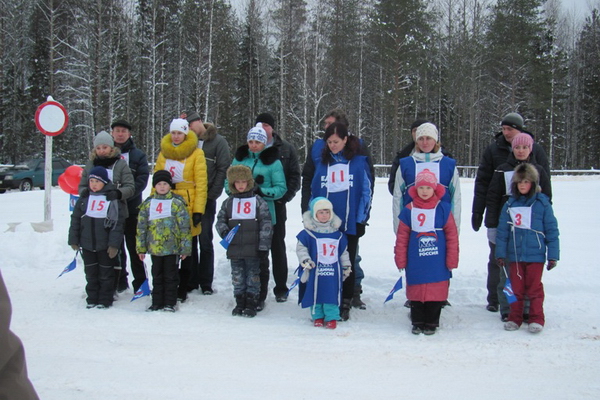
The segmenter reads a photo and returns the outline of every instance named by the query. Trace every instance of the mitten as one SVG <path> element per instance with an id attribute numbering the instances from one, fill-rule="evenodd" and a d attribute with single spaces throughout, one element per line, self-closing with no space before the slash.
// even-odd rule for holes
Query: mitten
<path id="1" fill-rule="evenodd" d="M 109 256 L 110 259 L 115 258 L 117 254 L 119 249 L 114 247 L 108 247 L 107 252 Z"/>
<path id="2" fill-rule="evenodd" d="M 472 219 L 471 221 L 473 230 L 477 232 L 480 228 L 482 224 L 483 219 L 483 215 L 480 213 L 476 213 L 476 212 L 472 214 Z"/>
<path id="3" fill-rule="evenodd" d="M 306 270 L 309 270 L 315 267 L 315 263 L 310 259 L 306 259 L 301 262 L 301 266 Z"/>
<path id="4" fill-rule="evenodd" d="M 301 283 L 305 283 L 308 281 L 310 274 L 310 268 L 304 268 L 301 276 L 300 281 Z"/>
<path id="5" fill-rule="evenodd" d="M 117 200 L 118 200 L 122 198 L 122 194 L 120 190 L 111 190 L 106 193 L 106 198 L 108 201 Z"/>
<path id="6" fill-rule="evenodd" d="M 71 246 L 71 247 L 74 251 L 78 251 L 80 247 L 78 246 L 80 245 L 74 244 L 69 245 Z"/>
<path id="7" fill-rule="evenodd" d="M 264 197 L 265 196 L 260 187 L 258 186 L 259 185 L 255 186 L 254 192 L 258 195 L 262 197 Z"/>
<path id="8" fill-rule="evenodd" d="M 256 176 L 254 180 L 255 180 L 255 183 L 259 185 L 264 183 L 264 176 L 259 174 L 259 175 Z"/>
<path id="9" fill-rule="evenodd" d="M 201 222 L 202 217 L 202 213 L 193 213 L 192 218 L 194 228 L 195 227 Z"/>
<path id="10" fill-rule="evenodd" d="M 346 280 L 350 275 L 352 271 L 350 266 L 344 266 L 343 269 L 343 280 Z"/>
<path id="11" fill-rule="evenodd" d="M 356 226 L 356 234 L 359 238 L 360 237 L 364 236 L 366 229 L 366 224 L 361 223 L 357 223 Z"/>
<path id="12" fill-rule="evenodd" d="M 504 268 L 505 264 L 505 260 L 502 258 L 497 258 L 496 261 L 497 266 L 501 268 Z"/>
<path id="13" fill-rule="evenodd" d="M 547 269 L 549 271 L 554 268 L 555 268 L 557 264 L 557 260 L 548 260 Z"/>

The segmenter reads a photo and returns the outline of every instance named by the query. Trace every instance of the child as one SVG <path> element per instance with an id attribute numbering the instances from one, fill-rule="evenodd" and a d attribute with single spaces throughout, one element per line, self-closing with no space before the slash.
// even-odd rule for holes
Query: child
<path id="1" fill-rule="evenodd" d="M 416 176 L 415 185 L 409 189 L 409 195 L 414 199 L 400 212 L 395 251 L 395 262 L 399 269 L 406 269 L 406 294 L 411 306 L 412 333 L 417 335 L 421 333 L 428 335 L 434 334 L 438 326 L 442 308 L 448 297 L 451 270 L 457 268 L 459 251 L 457 227 L 450 209 L 450 203 L 441 200 L 445 191 L 444 186 L 437 183 L 437 178 L 429 169 L 425 169 Z"/>
<path id="2" fill-rule="evenodd" d="M 272 229 L 271 218 L 267 202 L 260 196 L 255 193 L 254 180 L 250 168 L 244 165 L 232 165 L 227 171 L 228 192 L 232 194 L 223 202 L 217 218 L 216 229 L 221 237 L 225 238 L 233 227 L 239 226 L 227 249 L 227 257 L 231 260 L 232 276 L 236 305 L 231 315 L 238 316 L 254 317 L 257 312 L 257 306 L 260 289 L 260 260 L 270 248 Z"/>
<path id="3" fill-rule="evenodd" d="M 502 268 L 508 263 L 510 281 L 517 300 L 511 304 L 508 320 L 504 325 L 505 330 L 511 331 L 518 330 L 523 321 L 524 296 L 530 299 L 529 321 L 529 332 L 538 333 L 542 330 L 545 322 L 543 308 L 544 292 L 541 280 L 544 262 L 548 260 L 548 271 L 555 267 L 559 258 L 559 234 L 558 225 L 550 202 L 547 196 L 540 192 L 538 172 L 533 165 L 526 163 L 516 167 L 511 184 L 511 196 L 502 208 L 496 238 L 496 256 L 498 265 Z"/>
<path id="4" fill-rule="evenodd" d="M 310 202 L 309 209 L 303 215 L 303 224 L 305 229 L 297 235 L 298 241 L 296 251 L 300 264 L 303 269 L 301 281 L 299 301 L 303 308 L 311 307 L 311 316 L 315 327 L 324 327 L 335 330 L 337 322 L 340 318 L 340 309 L 342 290 L 342 283 L 351 273 L 351 264 L 347 246 L 347 239 L 345 234 L 339 230 L 343 222 L 333 211 L 333 205 L 327 198 L 317 197 Z"/>
<path id="5" fill-rule="evenodd" d="M 177 300 L 177 290 L 179 283 L 179 276 L 178 259 L 180 255 L 182 260 L 191 255 L 192 248 L 189 216 L 185 201 L 179 196 L 172 193 L 172 176 L 167 170 L 159 170 L 154 173 L 152 181 L 155 193 L 147 198 L 140 206 L 137 229 L 136 250 L 141 261 L 145 260 L 145 254 L 150 254 L 152 261 L 152 275 L 153 279 L 152 304 L 146 311 L 153 311 L 162 310 L 174 313 Z"/>
<path id="6" fill-rule="evenodd" d="M 95 308 L 104 309 L 110 307 L 113 301 L 114 285 L 114 261 L 122 242 L 124 234 L 124 223 L 126 215 L 126 207 L 124 203 L 116 199 L 107 201 L 107 193 L 116 190 L 113 184 L 109 180 L 107 170 L 99 166 L 92 167 L 88 175 L 88 184 L 89 190 L 77 200 L 71 218 L 68 243 L 75 251 L 81 249 L 85 267 L 87 303 L 87 309 Z"/>
<path id="7" fill-rule="evenodd" d="M 499 217 L 502 207 L 511 195 L 511 180 L 516 166 L 525 163 L 529 163 L 535 166 L 539 174 L 542 193 L 546 194 L 551 201 L 552 193 L 550 179 L 543 167 L 536 163 L 535 155 L 532 153 L 534 140 L 530 134 L 522 132 L 516 135 L 511 142 L 512 150 L 508 157 L 507 161 L 499 166 L 495 171 L 487 191 L 486 202 L 486 206 L 485 225 L 488 229 L 488 238 L 489 242 L 495 245 L 496 241 L 496 229 L 498 225 Z M 509 304 L 503 291 L 506 281 L 506 274 L 504 268 L 500 268 L 500 281 L 497 288 L 498 297 L 500 308 L 501 320 L 504 322 L 508 321 L 508 316 L 510 309 Z M 528 319 L 529 302 L 526 300 L 524 311 L 524 318 Z"/>

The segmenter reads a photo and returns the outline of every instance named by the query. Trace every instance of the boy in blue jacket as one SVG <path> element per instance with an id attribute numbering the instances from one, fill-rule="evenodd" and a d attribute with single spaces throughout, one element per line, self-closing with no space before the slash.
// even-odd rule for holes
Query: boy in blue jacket
<path id="1" fill-rule="evenodd" d="M 545 194 L 540 193 L 538 172 L 534 166 L 528 163 L 517 165 L 511 184 L 511 196 L 503 207 L 497 229 L 496 246 L 496 256 L 499 267 L 504 268 L 508 264 L 510 281 L 517 300 L 511 304 L 508 320 L 504 325 L 505 330 L 512 331 L 519 329 L 523 321 L 524 296 L 530 299 L 529 325 L 528 330 L 532 333 L 539 333 L 543 328 L 545 321 L 543 309 L 544 291 L 541 279 L 544 263 L 548 260 L 547 269 L 550 270 L 555 267 L 559 258 L 559 234 L 558 225 L 549 199 Z"/>

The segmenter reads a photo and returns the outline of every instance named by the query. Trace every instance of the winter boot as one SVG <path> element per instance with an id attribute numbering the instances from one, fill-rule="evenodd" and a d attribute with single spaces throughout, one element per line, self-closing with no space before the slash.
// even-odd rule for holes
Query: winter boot
<path id="1" fill-rule="evenodd" d="M 239 295 L 235 295 L 236 305 L 234 309 L 232 311 L 232 315 L 235 316 L 241 316 L 245 307 L 246 302 L 245 295 L 246 294 L 237 294 Z"/>
<path id="2" fill-rule="evenodd" d="M 256 296 L 252 294 L 246 293 L 245 298 L 245 307 L 242 312 L 242 315 L 246 317 L 255 317 L 257 313 L 256 307 L 257 305 L 257 296 Z"/>
<path id="3" fill-rule="evenodd" d="M 350 311 L 352 299 L 348 299 L 344 298 L 342 304 L 340 308 L 340 316 L 342 321 L 346 321 L 349 319 L 350 315 Z"/>
<path id="4" fill-rule="evenodd" d="M 358 308 L 362 310 L 366 310 L 366 304 L 361 300 L 362 286 L 358 285 L 354 287 L 354 292 L 351 304 L 353 308 Z"/>

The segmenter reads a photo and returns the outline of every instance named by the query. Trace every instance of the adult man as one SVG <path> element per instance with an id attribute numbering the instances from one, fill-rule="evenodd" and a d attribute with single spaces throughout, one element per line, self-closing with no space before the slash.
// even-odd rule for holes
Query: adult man
<path id="1" fill-rule="evenodd" d="M 135 293 L 146 279 L 146 275 L 144 264 L 139 258 L 136 252 L 136 237 L 138 214 L 139 212 L 138 207 L 142 201 L 142 193 L 147 185 L 149 177 L 149 169 L 146 154 L 136 147 L 131 137 L 132 126 L 125 120 L 121 119 L 114 121 L 111 125 L 111 133 L 116 147 L 119 147 L 121 151 L 121 156 L 128 164 L 134 178 L 135 184 L 135 191 L 133 196 L 127 199 L 127 203 L 129 215 L 125 222 L 125 240 L 120 253 L 121 272 L 117 288 L 118 292 L 122 292 L 128 288 L 127 273 L 126 269 L 127 259 L 127 255 L 124 248 L 126 246 L 129 253 L 132 273 L 134 278 L 132 284 Z"/>
<path id="2" fill-rule="evenodd" d="M 319 138 L 313 144 L 308 151 L 302 172 L 301 208 L 303 213 L 308 210 L 309 203 L 312 197 L 311 188 L 311 184 L 317 165 L 320 161 L 322 152 L 326 144 L 324 140 Z M 341 308 L 341 316 L 343 320 L 349 319 L 349 306 L 361 309 L 366 309 L 366 304 L 361 300 L 362 288 L 362 280 L 364 277 L 364 273 L 360 265 L 361 257 L 357 249 L 357 256 L 355 261 L 353 274 L 355 279 L 355 285 L 349 290 L 349 285 L 345 285 L 343 295 L 345 299 Z M 325 131 L 332 123 L 337 122 L 344 124 L 348 129 L 349 123 L 345 113 L 339 109 L 333 109 L 327 113 L 323 121 L 323 127 Z M 361 140 L 361 153 L 367 156 L 370 170 L 371 176 L 375 177 L 373 164 L 368 149 Z M 371 193 L 373 193 L 375 178 L 371 183 Z"/>
<path id="3" fill-rule="evenodd" d="M 267 147 L 274 147 L 278 149 L 280 160 L 283 166 L 286 179 L 287 191 L 281 199 L 275 201 L 275 207 L 276 223 L 273 228 L 271 251 L 273 266 L 273 275 L 275 282 L 275 286 L 273 290 L 277 302 L 286 302 L 288 289 L 287 284 L 288 269 L 285 240 L 287 214 L 286 203 L 293 198 L 300 187 L 301 175 L 297 152 L 293 146 L 274 132 L 275 126 L 274 117 L 268 113 L 262 113 L 257 116 L 255 123 L 260 123 L 267 134 Z M 268 257 L 262 257 L 260 267 L 261 289 L 257 311 L 263 310 L 268 290 L 269 272 L 269 262 Z"/>
<path id="4" fill-rule="evenodd" d="M 412 155 L 414 151 L 416 142 L 416 134 L 417 128 L 428 121 L 424 119 L 417 119 L 412 123 L 411 128 L 412 141 L 405 146 L 398 152 L 396 154 L 389 171 L 388 187 L 390 194 L 393 195 L 396 175 L 401 159 Z M 451 158 L 453 156 L 443 148 L 442 149 L 442 154 Z"/>
<path id="5" fill-rule="evenodd" d="M 201 219 L 201 233 L 198 237 L 200 248 L 197 267 L 193 269 L 188 286 L 189 291 L 199 288 L 204 295 L 210 295 L 214 292 L 212 286 L 214 275 L 213 225 L 216 212 L 216 202 L 223 190 L 226 176 L 226 171 L 231 162 L 230 150 L 226 139 L 218 133 L 216 128 L 213 124 L 203 123 L 201 116 L 195 111 L 186 116 L 190 129 L 198 135 L 198 147 L 204 151 L 207 167 L 208 191 L 206 207 Z"/>
<path id="6" fill-rule="evenodd" d="M 505 115 L 501 122 L 502 131 L 496 134 L 493 141 L 487 147 L 480 161 L 475 181 L 473 206 L 472 207 L 472 226 L 475 231 L 480 230 L 486 205 L 486 198 L 490 182 L 497 167 L 506 162 L 511 150 L 511 142 L 516 135 L 522 132 L 533 135 L 525 130 L 522 116 L 517 113 L 510 113 Z M 497 289 L 500 278 L 500 271 L 495 259 L 495 240 L 496 228 L 490 228 L 487 233 L 490 250 L 488 264 L 487 291 L 487 310 L 491 312 L 497 312 L 499 307 Z M 540 166 L 550 175 L 550 170 L 546 153 L 540 145 L 534 143 L 532 153 Z"/>

